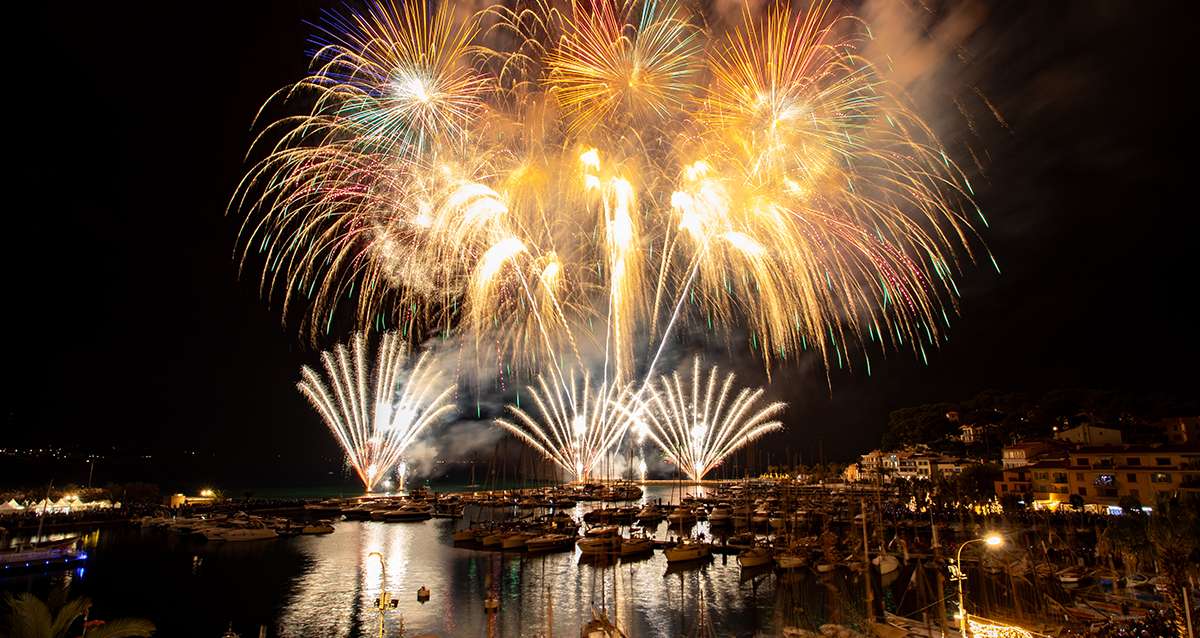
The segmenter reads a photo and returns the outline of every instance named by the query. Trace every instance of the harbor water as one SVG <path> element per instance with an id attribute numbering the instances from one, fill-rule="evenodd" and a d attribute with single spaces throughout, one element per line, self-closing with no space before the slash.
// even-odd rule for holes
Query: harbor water
<path id="1" fill-rule="evenodd" d="M 778 636 L 783 626 L 815 628 L 826 622 L 853 623 L 863 615 L 862 582 L 844 572 L 819 577 L 809 569 L 783 577 L 770 570 L 746 573 L 731 555 L 669 568 L 661 550 L 642 559 L 592 562 L 575 550 L 540 555 L 455 548 L 451 533 L 465 521 L 435 519 L 419 522 L 339 521 L 333 534 L 235 543 L 210 543 L 158 529 L 117 527 L 88 532 L 84 539 L 89 556 L 82 566 L 58 573 L 33 573 L 1 579 L 0 590 L 44 592 L 60 583 L 94 600 L 92 618 L 145 617 L 159 625 L 158 635 L 186 638 L 218 638 L 229 625 L 244 636 L 257 636 L 261 625 L 271 637 L 377 636 L 380 618 L 374 602 L 385 588 L 398 600 L 397 608 L 384 614 L 387 635 L 488 636 L 575 636 L 595 612 L 606 615 L 631 636 Z M 672 500 L 670 486 L 648 486 L 642 500 Z M 499 610 L 490 614 L 484 609 L 489 593 L 499 598 Z M 418 601 L 417 590 L 424 586 L 431 592 L 428 602 Z M 663 540 L 672 533 L 663 522 L 654 533 Z M 691 533 L 708 534 L 707 523 L 700 522 Z M 580 515 L 593 504 L 579 504 L 575 513 Z"/>

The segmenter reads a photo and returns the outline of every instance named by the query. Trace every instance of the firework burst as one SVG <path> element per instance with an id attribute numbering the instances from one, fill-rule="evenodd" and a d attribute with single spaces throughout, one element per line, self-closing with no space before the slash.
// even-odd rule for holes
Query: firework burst
<path id="1" fill-rule="evenodd" d="M 631 422 L 628 411 L 620 408 L 632 395 L 628 385 L 601 383 L 593 387 L 589 373 L 581 376 L 572 374 L 567 385 L 560 388 L 539 376 L 538 385 L 527 388 L 536 406 L 539 418 L 514 405 L 507 406 L 512 419 L 496 419 L 496 424 L 521 439 L 560 467 L 572 480 L 581 481 L 595 477 L 607 455 L 623 437 Z"/>
<path id="2" fill-rule="evenodd" d="M 778 401 L 759 408 L 758 402 L 764 392 L 762 388 L 734 390 L 735 376 L 729 373 L 721 382 L 718 367 L 712 367 L 706 375 L 702 374 L 699 358 L 694 358 L 691 378 L 685 382 L 676 371 L 670 377 L 662 376 L 657 385 L 651 384 L 645 404 L 629 414 L 644 424 L 649 437 L 662 451 L 668 460 L 693 481 L 699 481 L 733 452 L 764 434 L 783 428 L 782 423 L 775 419 L 787 405 Z"/>
<path id="3" fill-rule="evenodd" d="M 448 387 L 440 374 L 427 364 L 427 355 L 420 356 L 410 371 L 405 370 L 408 359 L 406 342 L 396 333 L 384 333 L 381 339 L 373 368 L 368 366 L 367 339 L 361 334 L 353 335 L 349 347 L 341 344 L 321 356 L 326 378 L 308 366 L 302 368 L 298 389 L 306 396 L 323 419 L 344 451 L 351 466 L 369 492 L 400 463 L 404 452 L 423 430 L 454 409 L 449 400 L 453 387 Z"/>
<path id="4" fill-rule="evenodd" d="M 648 379 L 670 333 L 685 330 L 724 336 L 745 329 L 750 347 L 766 366 L 804 350 L 816 350 L 828 369 L 870 364 L 871 350 L 907 347 L 920 357 L 939 343 L 955 309 L 959 255 L 972 256 L 974 206 L 968 181 L 902 92 L 862 54 L 870 30 L 819 0 L 803 11 L 772 9 L 725 35 L 710 33 L 687 5 L 654 1 L 575 0 L 565 5 L 533 0 L 514 9 L 494 5 L 473 16 L 460 17 L 447 6 L 374 4 L 362 14 L 329 14 L 310 76 L 279 95 L 286 105 L 302 100 L 308 110 L 268 126 L 255 147 L 266 153 L 244 179 L 231 207 L 246 215 L 241 237 L 242 262 L 262 261 L 262 288 L 289 312 L 300 309 L 312 339 L 328 331 L 340 305 L 352 304 L 361 329 L 399 331 L 411 341 L 456 330 L 471 337 L 481 368 L 496 364 L 544 371 L 556 387 L 566 387 L 564 370 L 592 364 L 582 353 L 602 352 L 608 388 L 631 381 L 640 369 Z"/>

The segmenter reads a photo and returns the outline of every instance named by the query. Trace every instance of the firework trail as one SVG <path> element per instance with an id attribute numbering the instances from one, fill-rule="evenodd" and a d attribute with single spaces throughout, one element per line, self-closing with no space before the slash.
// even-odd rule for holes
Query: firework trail
<path id="1" fill-rule="evenodd" d="M 428 354 L 420 356 L 410 371 L 404 370 L 408 360 L 406 342 L 397 334 L 391 332 L 382 334 L 373 368 L 368 365 L 367 338 L 359 333 L 352 337 L 349 347 L 340 344 L 331 351 L 323 352 L 321 357 L 325 375 L 306 366 L 301 369 L 302 379 L 297 386 L 321 416 L 345 452 L 349 462 L 369 492 L 397 466 L 407 448 L 424 429 L 454 409 L 449 399 L 454 387 L 427 364 Z"/>
<path id="2" fill-rule="evenodd" d="M 560 467 L 571 480 L 580 481 L 596 478 L 602 462 L 622 438 L 630 425 L 629 412 L 618 408 L 632 396 L 628 385 L 602 383 L 593 387 L 589 373 L 570 376 L 565 388 L 539 377 L 537 385 L 528 388 L 541 418 L 536 418 L 521 408 L 511 405 L 507 406 L 512 419 L 496 419 L 496 424 L 521 439 Z"/>
<path id="3" fill-rule="evenodd" d="M 974 205 L 968 181 L 902 92 L 861 54 L 870 35 L 866 25 L 819 0 L 803 11 L 775 8 L 727 34 L 711 34 L 687 4 L 580 0 L 563 5 L 531 0 L 510 8 L 497 5 L 463 18 L 446 5 L 375 3 L 360 13 L 330 13 L 323 20 L 310 74 L 269 102 L 272 108 L 305 108 L 264 127 L 253 152 L 259 155 L 230 204 L 244 219 L 239 248 L 243 267 L 262 262 L 261 287 L 289 316 L 299 313 L 312 340 L 329 330 L 340 305 L 350 304 L 362 330 L 396 330 L 413 342 L 454 329 L 472 337 L 477 356 L 549 374 L 554 394 L 569 394 L 566 369 L 591 367 L 590 353 L 602 353 L 606 388 L 650 377 L 672 331 L 708 331 L 719 337 L 742 327 L 763 365 L 816 350 L 828 369 L 870 364 L 870 351 L 906 347 L 921 357 L 940 341 L 955 307 L 959 254 L 972 257 Z"/>
<path id="4" fill-rule="evenodd" d="M 775 419 L 787 405 L 778 401 L 760 408 L 757 404 L 764 390 L 743 388 L 733 394 L 735 377 L 732 373 L 719 382 L 719 369 L 715 366 L 710 369 L 705 380 L 698 357 L 693 360 L 691 379 L 687 382 L 681 379 L 677 371 L 670 376 L 662 376 L 657 385 L 651 384 L 644 404 L 628 414 L 638 421 L 665 456 L 693 481 L 699 481 L 733 452 L 766 433 L 783 428 L 782 423 Z"/>

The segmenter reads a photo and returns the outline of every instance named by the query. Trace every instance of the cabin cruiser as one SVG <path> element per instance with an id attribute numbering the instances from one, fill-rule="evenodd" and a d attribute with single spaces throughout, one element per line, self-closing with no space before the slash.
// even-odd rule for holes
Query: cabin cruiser
<path id="1" fill-rule="evenodd" d="M 477 542 L 482 540 L 483 536 L 490 534 L 492 530 L 489 526 L 470 526 L 454 532 L 452 537 L 454 543 L 469 542 Z"/>
<path id="2" fill-rule="evenodd" d="M 303 535 L 313 535 L 333 533 L 336 530 L 331 522 L 322 520 L 322 521 L 309 522 L 300 529 L 300 533 Z"/>
<path id="3" fill-rule="evenodd" d="M 581 552 L 586 555 L 605 554 L 616 552 L 622 543 L 620 536 L 605 536 L 603 537 L 585 537 L 579 540 L 577 544 Z"/>
<path id="4" fill-rule="evenodd" d="M 731 523 L 733 518 L 733 511 L 727 503 L 720 503 L 714 507 L 707 517 L 711 525 L 722 525 Z"/>
<path id="5" fill-rule="evenodd" d="M 633 536 L 622 540 L 620 547 L 620 555 L 623 557 L 634 556 L 653 552 L 654 547 L 653 543 L 653 539 L 645 536 Z"/>
<path id="6" fill-rule="evenodd" d="M 278 538 L 278 534 L 275 530 L 268 527 L 260 521 L 252 519 L 237 527 L 217 527 L 211 528 L 215 532 L 212 536 L 206 535 L 206 539 L 228 542 L 239 542 L 270 539 Z"/>
<path id="7" fill-rule="evenodd" d="M 585 537 L 606 537 L 617 536 L 619 533 L 619 529 L 617 526 L 608 525 L 604 526 L 599 526 L 588 529 L 585 533 Z"/>
<path id="8" fill-rule="evenodd" d="M 765 502 L 755 509 L 750 519 L 751 524 L 758 526 L 764 525 L 768 523 L 770 518 L 770 511 L 769 507 Z"/>
<path id="9" fill-rule="evenodd" d="M 627 506 L 625 507 L 619 507 L 612 511 L 611 520 L 626 523 L 632 523 L 638 514 L 638 508 L 631 506 Z"/>
<path id="10" fill-rule="evenodd" d="M 726 540 L 726 544 L 731 547 L 743 549 L 748 549 L 755 546 L 756 536 L 750 532 L 743 532 L 731 536 Z"/>
<path id="11" fill-rule="evenodd" d="M 526 541 L 526 547 L 528 551 L 533 552 L 567 548 L 574 544 L 576 537 L 571 535 L 556 533 L 549 533 L 531 538 Z"/>
<path id="12" fill-rule="evenodd" d="M 807 564 L 807 558 L 804 556 L 792 550 L 786 550 L 775 555 L 774 559 L 776 564 L 780 569 L 789 570 L 801 568 Z"/>
<path id="13" fill-rule="evenodd" d="M 502 549 L 519 549 L 526 546 L 528 540 L 537 536 L 537 534 L 530 532 L 516 531 L 518 532 L 512 532 L 501 537 L 500 542 Z"/>
<path id="14" fill-rule="evenodd" d="M 684 539 L 678 544 L 663 551 L 668 563 L 685 562 L 707 558 L 711 556 L 711 547 L 708 543 L 697 541 L 693 539 Z"/>
<path id="15" fill-rule="evenodd" d="M 667 515 L 667 521 L 672 524 L 690 524 L 696 522 L 697 519 L 695 514 L 691 508 L 683 505 L 679 505 L 671 513 Z"/>
<path id="16" fill-rule="evenodd" d="M 737 555 L 737 561 L 741 567 L 746 568 L 758 567 L 771 564 L 773 560 L 772 552 L 767 547 L 754 547 L 744 550 Z"/>
<path id="17" fill-rule="evenodd" d="M 587 530 L 584 538 L 579 540 L 577 544 L 583 554 L 597 554 L 614 552 L 618 550 L 622 541 L 617 526 L 602 526 Z"/>
<path id="18" fill-rule="evenodd" d="M 433 507 L 426 503 L 409 503 L 397 509 L 388 511 L 384 514 L 384 520 L 391 521 L 421 521 L 431 519 L 433 512 Z"/>
<path id="19" fill-rule="evenodd" d="M 643 523 L 656 523 L 663 520 L 664 516 L 660 508 L 652 504 L 647 504 L 639 510 L 636 516 L 637 520 Z"/>
<path id="20" fill-rule="evenodd" d="M 482 536 L 481 543 L 486 547 L 500 547 L 503 537 L 508 531 L 501 530 L 492 530 L 491 532 Z"/>

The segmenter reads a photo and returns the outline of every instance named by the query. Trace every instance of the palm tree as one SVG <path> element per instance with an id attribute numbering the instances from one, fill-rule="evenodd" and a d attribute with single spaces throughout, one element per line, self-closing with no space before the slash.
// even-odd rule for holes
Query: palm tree
<path id="1" fill-rule="evenodd" d="M 5 594 L 4 600 L 7 616 L 0 616 L 0 633 L 11 638 L 65 638 L 82 634 L 83 638 L 143 638 L 153 635 L 156 625 L 145 619 L 119 619 L 107 622 L 93 621 L 83 623 L 80 634 L 70 632 L 79 620 L 85 618 L 92 603 L 88 597 L 68 599 L 65 587 L 52 590 L 45 601 L 29 593 Z"/>

